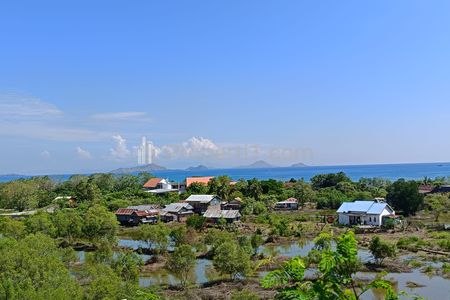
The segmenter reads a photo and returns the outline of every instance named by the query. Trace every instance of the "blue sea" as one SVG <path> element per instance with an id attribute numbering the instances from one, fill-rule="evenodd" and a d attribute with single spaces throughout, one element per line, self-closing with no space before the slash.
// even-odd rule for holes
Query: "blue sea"
<path id="1" fill-rule="evenodd" d="M 190 176 L 210 176 L 229 175 L 233 180 L 254 178 L 261 179 L 273 179 L 286 181 L 292 178 L 299 179 L 303 178 L 308 181 L 312 177 L 319 174 L 345 172 L 352 180 L 357 181 L 362 177 L 366 177 L 370 178 L 374 177 L 395 180 L 400 178 L 409 179 L 422 179 L 425 177 L 433 178 L 440 177 L 450 177 L 450 163 L 421 163 L 419 164 L 390 164 L 368 165 L 330 166 L 316 166 L 296 168 L 272 168 L 250 169 L 233 168 L 231 169 L 215 169 L 200 171 L 172 170 L 157 171 L 151 172 L 156 176 L 169 179 L 173 181 L 181 181 Z M 29 177 L 20 175 L 5 175 L 0 177 L 0 182 L 4 182 Z M 59 181 L 68 179 L 72 174 L 50 176 L 56 180 Z"/>

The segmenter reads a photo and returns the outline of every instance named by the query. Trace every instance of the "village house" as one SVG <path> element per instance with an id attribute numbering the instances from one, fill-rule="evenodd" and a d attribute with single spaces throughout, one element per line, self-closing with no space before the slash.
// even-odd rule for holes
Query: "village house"
<path id="1" fill-rule="evenodd" d="M 222 203 L 221 208 L 224 210 L 236 210 L 240 211 L 241 209 L 242 204 L 242 200 L 240 197 L 236 197 L 236 198 L 230 201 Z"/>
<path id="2" fill-rule="evenodd" d="M 126 208 L 119 208 L 115 213 L 117 219 L 121 225 L 130 226 L 135 226 L 141 224 L 146 224 L 148 223 L 153 224 L 157 222 L 159 218 L 159 207 L 156 205 L 141 205 L 139 206 L 130 206 Z"/>
<path id="3" fill-rule="evenodd" d="M 221 202 L 222 202 L 220 198 L 218 196 L 214 195 L 191 195 L 184 201 L 190 204 L 193 208 L 193 211 L 198 214 L 203 214 L 208 208 L 208 207 L 217 205 L 220 207 Z"/>
<path id="4" fill-rule="evenodd" d="M 362 201 L 346 202 L 342 203 L 337 211 L 339 224 L 346 225 L 364 225 L 379 226 L 383 225 L 383 217 L 394 216 L 395 212 L 387 203 L 380 199 L 377 199 L 372 201 Z"/>
<path id="5" fill-rule="evenodd" d="M 446 193 L 450 193 L 450 185 L 441 185 L 443 186 L 436 187 L 433 189 L 431 193 L 444 193 L 442 194 Z"/>
<path id="6" fill-rule="evenodd" d="M 298 210 L 299 205 L 298 204 L 298 200 L 295 198 L 288 198 L 287 200 L 281 201 L 276 203 L 274 207 L 275 210 Z"/>
<path id="7" fill-rule="evenodd" d="M 179 192 L 179 190 L 176 184 L 171 183 L 168 179 L 156 178 L 150 178 L 143 186 L 143 187 L 147 192 L 155 194 L 161 194 L 173 192 Z"/>
<path id="8" fill-rule="evenodd" d="M 239 211 L 237 210 L 223 210 L 218 206 L 210 206 L 207 210 L 202 216 L 206 218 L 207 222 L 214 223 L 214 224 L 218 222 L 218 221 L 222 219 L 226 221 L 228 223 L 232 223 L 238 221 L 240 221 L 241 215 Z"/>
<path id="9" fill-rule="evenodd" d="M 180 222 L 185 222 L 188 217 L 194 214 L 193 207 L 188 203 L 184 202 L 181 202 L 177 203 L 172 203 L 168 205 L 165 206 L 160 212 L 160 217 L 162 221 L 167 222 L 177 221 Z"/>

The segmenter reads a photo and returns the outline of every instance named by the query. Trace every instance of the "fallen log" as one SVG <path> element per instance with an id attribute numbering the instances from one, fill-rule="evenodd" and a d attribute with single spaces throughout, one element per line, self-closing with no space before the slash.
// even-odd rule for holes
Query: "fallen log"
<path id="1" fill-rule="evenodd" d="M 418 248 L 418 251 L 422 251 L 424 252 L 436 254 L 449 256 L 450 254 L 450 252 L 440 251 L 434 250 L 423 248 Z"/>

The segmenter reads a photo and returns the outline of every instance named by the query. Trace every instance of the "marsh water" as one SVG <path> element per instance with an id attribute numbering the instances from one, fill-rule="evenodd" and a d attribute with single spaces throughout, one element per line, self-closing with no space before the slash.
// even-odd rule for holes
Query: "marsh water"
<path id="1" fill-rule="evenodd" d="M 427 299 L 450 300 L 450 280 L 437 276 L 430 276 L 421 272 L 418 268 L 409 273 L 388 273 L 384 278 L 392 282 L 396 291 L 404 291 L 411 295 L 415 294 L 423 296 Z M 312 241 L 304 241 L 302 242 L 295 242 L 279 245 L 268 244 L 260 247 L 257 252 L 269 255 L 277 255 L 286 257 L 303 256 L 307 255 L 314 245 Z M 193 271 L 190 275 L 190 281 L 198 284 L 202 284 L 222 278 L 218 272 L 214 269 L 212 261 L 208 259 L 197 259 L 196 265 Z M 140 287 L 147 287 L 153 285 L 175 285 L 180 282 L 163 268 L 149 274 L 143 274 L 139 280 Z M 147 247 L 147 244 L 143 241 L 127 239 L 120 239 L 118 243 L 120 247 L 135 249 Z M 371 290 L 363 295 L 362 299 L 368 300 L 373 299 L 383 299 L 383 291 L 379 290 Z M 358 256 L 362 262 L 367 262 L 373 259 L 369 251 L 361 248 L 358 252 Z M 359 272 L 356 276 L 361 279 L 373 280 L 378 273 L 364 272 Z M 78 255 L 80 261 L 85 261 L 85 253 L 79 250 Z M 144 255 L 140 255 L 144 262 L 151 259 L 152 255 Z M 408 287 L 408 282 L 414 282 L 421 286 L 414 288 Z M 309 269 L 305 275 L 314 276 L 315 270 Z M 439 267 L 443 264 L 430 262 L 427 264 L 435 267 Z M 254 276 L 261 278 L 268 272 L 259 272 Z M 408 259 L 406 256 L 401 259 Z M 408 297 L 403 298 L 408 300 Z"/>

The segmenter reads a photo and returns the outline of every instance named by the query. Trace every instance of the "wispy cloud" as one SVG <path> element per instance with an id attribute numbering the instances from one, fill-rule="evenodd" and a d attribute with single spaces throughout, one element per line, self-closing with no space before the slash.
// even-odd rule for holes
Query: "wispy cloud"
<path id="1" fill-rule="evenodd" d="M 129 112 L 119 112 L 103 113 L 99 113 L 91 115 L 92 120 L 104 121 L 108 121 L 112 122 L 119 121 L 137 121 L 142 122 L 146 121 L 147 122 L 152 120 L 148 117 L 146 112 L 140 112 L 133 111 Z"/>
<path id="2" fill-rule="evenodd" d="M 26 117 L 54 117 L 63 115 L 62 111 L 52 104 L 44 101 L 38 98 L 21 94 L 13 93 L 0 93 L 0 115 L 3 117 L 17 118 Z"/>
<path id="3" fill-rule="evenodd" d="M 77 156 L 81 159 L 91 159 L 93 158 L 90 152 L 78 146 L 76 149 Z"/>
<path id="4" fill-rule="evenodd" d="M 75 127 L 59 122 L 19 121 L 14 122 L 13 120 L 5 121 L 0 120 L 0 136 L 15 137 L 59 141 L 94 141 L 105 140 L 112 135 L 109 133 L 101 132 L 88 129 Z"/>
<path id="5" fill-rule="evenodd" d="M 130 157 L 131 152 L 130 151 L 127 147 L 127 145 L 126 141 L 122 136 L 118 135 L 115 135 L 111 137 L 113 139 L 115 143 L 115 147 L 110 149 L 110 157 L 115 160 L 120 161 L 125 160 Z"/>
<path id="6" fill-rule="evenodd" d="M 49 159 L 51 156 L 50 152 L 47 150 L 45 150 L 41 152 L 40 155 L 41 157 L 45 159 Z"/>
<path id="7" fill-rule="evenodd" d="M 79 118 L 77 119 L 70 114 L 66 114 L 53 104 L 45 101 L 39 98 L 20 93 L 0 92 L 0 136 L 9 137 L 14 137 L 60 141 L 94 141 L 105 140 L 112 135 L 104 131 L 93 130 L 95 128 L 85 128 Z"/>

